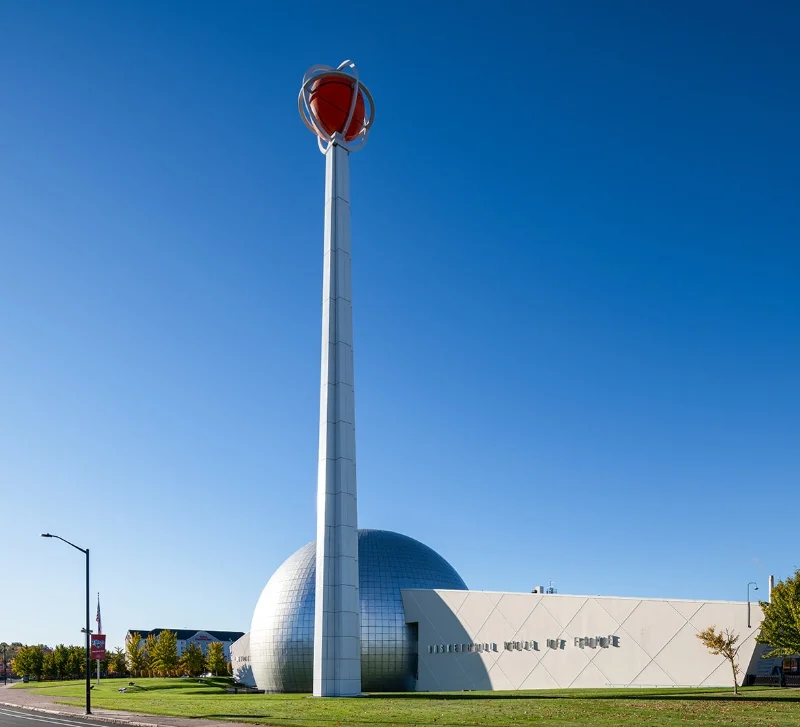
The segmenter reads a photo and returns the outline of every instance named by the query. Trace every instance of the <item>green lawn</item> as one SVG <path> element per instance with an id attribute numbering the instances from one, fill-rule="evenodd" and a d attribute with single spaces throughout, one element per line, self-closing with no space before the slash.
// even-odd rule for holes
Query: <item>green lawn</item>
<path id="1" fill-rule="evenodd" d="M 92 691 L 93 706 L 154 714 L 249 721 L 281 727 L 372 727 L 434 725 L 438 727 L 536 725 L 559 727 L 565 725 L 588 725 L 604 727 L 650 725 L 661 727 L 696 725 L 725 725 L 771 727 L 800 727 L 800 690 L 771 688 L 746 688 L 741 697 L 734 697 L 728 689 L 625 689 L 423 694 L 380 694 L 358 699 L 313 699 L 306 695 L 230 695 L 225 693 L 226 682 L 219 680 L 155 679 L 134 679 L 135 691 L 121 694 L 117 690 L 130 681 L 108 679 Z M 31 683 L 19 686 L 57 697 L 61 703 L 83 705 L 84 681 Z"/>

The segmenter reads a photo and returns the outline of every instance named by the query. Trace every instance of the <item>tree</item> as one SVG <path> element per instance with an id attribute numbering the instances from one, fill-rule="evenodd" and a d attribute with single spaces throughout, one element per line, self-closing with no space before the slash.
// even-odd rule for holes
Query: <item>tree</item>
<path id="1" fill-rule="evenodd" d="M 112 653 L 108 648 L 105 652 L 105 656 L 101 661 L 100 659 L 101 674 L 108 675 L 110 672 Z"/>
<path id="2" fill-rule="evenodd" d="M 27 651 L 27 647 L 23 647 L 18 649 L 14 657 L 11 661 L 11 668 L 13 672 L 20 676 L 25 675 L 30 675 L 30 657 Z"/>
<path id="3" fill-rule="evenodd" d="M 734 684 L 734 694 L 738 695 L 738 676 L 740 669 L 736 661 L 738 651 L 738 647 L 735 646 L 739 639 L 739 635 L 727 628 L 718 632 L 715 629 L 713 625 L 696 635 L 709 650 L 713 655 L 720 655 L 726 658 L 729 662 L 732 668 Z"/>
<path id="4" fill-rule="evenodd" d="M 69 650 L 64 644 L 60 644 L 55 647 L 53 654 L 54 664 L 57 679 L 61 679 L 68 675 L 68 662 Z"/>
<path id="5" fill-rule="evenodd" d="M 124 676 L 127 671 L 126 655 L 122 648 L 118 647 L 110 653 L 109 666 L 109 672 L 119 676 Z"/>
<path id="6" fill-rule="evenodd" d="M 155 635 L 151 633 L 146 637 L 144 646 L 145 660 L 145 667 L 151 677 L 154 675 L 157 664 L 157 639 Z"/>
<path id="7" fill-rule="evenodd" d="M 142 641 L 140 633 L 134 632 L 126 641 L 125 647 L 127 667 L 131 674 L 135 676 L 140 676 L 142 672 L 146 667 L 146 659 L 145 648 L 141 641 Z"/>
<path id="8" fill-rule="evenodd" d="M 779 581 L 772 589 L 770 602 L 759 602 L 764 615 L 761 625 L 761 631 L 756 638 L 757 642 L 767 644 L 772 647 L 771 651 L 765 653 L 763 658 L 769 658 L 785 656 L 792 656 L 800 653 L 800 568 L 792 576 L 783 581 Z"/>
<path id="9" fill-rule="evenodd" d="M 14 642 L 10 643 L 4 642 L 0 642 L 0 660 L 5 649 L 5 656 L 6 660 L 9 664 L 15 657 L 18 651 L 24 645 L 20 642 Z"/>
<path id="10" fill-rule="evenodd" d="M 221 672 L 226 674 L 227 668 L 227 662 L 224 653 L 224 648 L 222 642 L 216 641 L 209 645 L 206 661 L 207 669 L 216 676 Z"/>
<path id="11" fill-rule="evenodd" d="M 184 673 L 192 677 L 197 676 L 203 673 L 205 666 L 205 658 L 203 652 L 195 642 L 191 642 L 184 651 L 180 661 L 180 666 Z"/>
<path id="12" fill-rule="evenodd" d="M 27 675 L 35 677 L 37 679 L 41 679 L 43 668 L 43 661 L 44 653 L 41 646 L 24 646 L 19 648 L 13 661 L 12 671 L 18 675 Z"/>
<path id="13" fill-rule="evenodd" d="M 58 674 L 54 657 L 54 652 L 48 651 L 43 654 L 43 664 L 42 668 L 44 676 L 49 679 L 57 679 Z"/>
<path id="14" fill-rule="evenodd" d="M 76 678 L 85 675 L 86 661 L 86 651 L 85 647 L 73 646 L 68 647 L 67 666 L 67 673 L 71 676 Z"/>
<path id="15" fill-rule="evenodd" d="M 175 673 L 178 665 L 177 642 L 177 632 L 172 631 L 165 629 L 160 632 L 156 640 L 151 659 L 151 668 L 161 676 L 166 677 Z"/>

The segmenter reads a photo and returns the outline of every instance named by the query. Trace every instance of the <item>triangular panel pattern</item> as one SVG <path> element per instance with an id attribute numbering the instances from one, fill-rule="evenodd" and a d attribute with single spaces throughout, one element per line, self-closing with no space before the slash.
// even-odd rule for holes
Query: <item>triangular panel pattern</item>
<path id="1" fill-rule="evenodd" d="M 449 606 L 453 613 L 457 614 L 469 594 L 469 591 L 443 591 L 438 592 L 442 600 Z"/>
<path id="2" fill-rule="evenodd" d="M 716 686 L 727 683 L 733 688 L 733 676 L 731 667 L 727 660 L 719 664 L 719 666 L 707 677 L 702 681 L 702 686 Z"/>
<path id="3" fill-rule="evenodd" d="M 501 592 L 485 592 L 486 596 L 493 606 L 496 606 L 505 594 Z"/>
<path id="4" fill-rule="evenodd" d="M 578 688 L 585 687 L 589 688 L 594 687 L 596 688 L 599 683 L 608 686 L 608 678 L 594 664 L 590 662 L 586 666 L 568 686 L 571 688 Z"/>
<path id="5" fill-rule="evenodd" d="M 573 648 L 562 650 L 546 650 L 539 663 L 547 669 L 560 688 L 567 688 L 589 662 L 590 658 L 585 649 Z"/>
<path id="6" fill-rule="evenodd" d="M 488 666 L 479 655 L 467 654 L 464 659 L 460 660 L 461 666 L 463 670 L 469 677 L 472 688 L 476 690 L 492 690 L 491 681 L 488 676 Z M 449 690 L 452 691 L 461 690 L 457 686 Z"/>
<path id="7" fill-rule="evenodd" d="M 539 639 L 543 633 L 548 638 L 560 638 L 563 633 L 563 628 L 560 623 L 556 620 L 548 610 L 540 605 L 530 615 L 514 635 L 514 639 Z"/>
<path id="8" fill-rule="evenodd" d="M 477 633 L 494 610 L 495 605 L 485 592 L 474 592 L 469 594 L 469 598 L 464 601 L 457 614 L 458 618 L 470 632 Z"/>
<path id="9" fill-rule="evenodd" d="M 639 674 L 654 660 L 634 641 L 629 638 L 622 648 L 599 649 L 597 654 L 592 660 L 604 674 L 609 675 L 609 684 L 616 687 L 627 686 L 633 682 Z"/>
<path id="10" fill-rule="evenodd" d="M 534 668 L 528 676 L 523 681 L 520 687 L 522 689 L 554 689 L 559 688 L 559 685 L 546 669 L 543 664 L 539 663 Z"/>
<path id="11" fill-rule="evenodd" d="M 714 671 L 722 658 L 711 654 L 696 637 L 697 631 L 693 625 L 686 623 L 662 649 L 658 654 L 656 659 L 659 664 L 675 683 L 681 686 L 696 684 L 702 684 L 709 674 Z M 685 645 L 687 641 L 693 644 L 692 652 L 688 653 Z M 678 675 L 676 665 L 680 665 L 680 675 Z"/>
<path id="12" fill-rule="evenodd" d="M 579 637 L 594 637 L 600 635 L 606 635 L 614 633 L 618 627 L 617 621 L 599 604 L 597 600 L 592 598 L 585 601 L 580 609 L 566 626 L 564 632 L 572 638 Z"/>
<path id="13" fill-rule="evenodd" d="M 728 685 L 731 680 L 724 661 L 709 654 L 696 638 L 698 630 L 712 624 L 730 626 L 744 635 L 742 660 L 750 664 L 755 629 L 745 629 L 746 604 L 728 602 L 670 601 L 662 599 L 616 599 L 608 597 L 567 597 L 477 592 L 445 592 L 438 598 L 407 599 L 421 628 L 420 679 L 425 678 L 426 689 L 537 689 L 561 687 Z M 421 649 L 433 639 L 442 644 L 459 643 L 496 644 L 497 650 L 463 653 L 455 651 L 430 656 Z M 546 643 L 547 639 L 558 639 L 558 647 Z M 427 672 L 421 662 L 430 659 Z"/>
<path id="14" fill-rule="evenodd" d="M 616 622 L 618 626 L 622 625 L 635 609 L 640 605 L 641 601 L 634 599 L 610 599 L 604 598 L 596 600 L 609 614 Z"/>
<path id="15" fill-rule="evenodd" d="M 686 619 L 665 601 L 649 603 L 648 611 L 638 608 L 627 618 L 622 627 L 627 634 L 652 657 L 659 653 L 664 647 L 686 623 Z"/>
<path id="16" fill-rule="evenodd" d="M 580 610 L 588 599 L 586 598 L 573 597 L 571 598 L 566 598 L 559 604 L 559 608 L 556 613 L 551 613 L 551 616 L 564 628 Z M 547 610 L 547 603 L 543 599 L 539 607 Z"/>
<path id="17" fill-rule="evenodd" d="M 651 661 L 636 677 L 630 684 L 634 686 L 649 686 L 653 687 L 674 686 L 675 684 L 674 680 L 665 673 L 655 661 Z"/>
<path id="18" fill-rule="evenodd" d="M 494 664 L 489 671 L 489 678 L 491 682 L 493 690 L 511 690 L 518 689 L 518 686 L 512 683 L 499 664 Z"/>
<path id="19" fill-rule="evenodd" d="M 515 636 L 519 630 L 532 613 L 538 606 L 540 601 L 529 594 L 504 594 L 502 598 L 497 604 L 497 608 L 512 628 Z"/>
<path id="20" fill-rule="evenodd" d="M 669 605 L 677 611 L 688 621 L 692 619 L 694 615 L 698 612 L 703 605 L 703 602 L 697 601 L 668 601 Z"/>
<path id="21" fill-rule="evenodd" d="M 436 670 L 430 669 L 428 665 L 423 661 L 418 665 L 419 677 L 428 683 L 432 684 L 437 691 L 446 691 L 446 685 L 442 685 L 437 677 Z"/>
<path id="22" fill-rule="evenodd" d="M 497 609 L 494 609 L 488 616 L 481 627 L 475 634 L 475 642 L 492 642 L 496 640 L 498 634 L 508 633 L 510 627 L 507 621 Z"/>

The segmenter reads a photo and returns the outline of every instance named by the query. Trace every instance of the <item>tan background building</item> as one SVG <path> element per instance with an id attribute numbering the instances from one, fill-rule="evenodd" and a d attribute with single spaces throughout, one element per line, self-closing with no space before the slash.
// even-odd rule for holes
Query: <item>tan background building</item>
<path id="1" fill-rule="evenodd" d="M 206 656 L 210 644 L 217 641 L 222 642 L 226 662 L 231 660 L 230 646 L 238 639 L 244 636 L 244 632 L 232 631 L 181 629 L 169 629 L 177 634 L 177 651 L 179 658 L 190 643 L 196 643 Z M 158 628 L 153 630 L 128 630 L 125 638 L 126 644 L 130 639 L 133 633 L 140 633 L 140 645 L 144 645 L 146 638 L 151 634 L 157 637 L 163 629 Z"/>

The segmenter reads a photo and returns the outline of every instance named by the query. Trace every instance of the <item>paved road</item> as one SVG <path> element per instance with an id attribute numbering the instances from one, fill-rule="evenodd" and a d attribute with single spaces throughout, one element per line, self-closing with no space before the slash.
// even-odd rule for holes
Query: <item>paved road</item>
<path id="1" fill-rule="evenodd" d="M 54 703 L 53 698 L 40 695 L 34 690 L 11 690 L 0 684 L 0 727 L 108 727 L 122 725 L 122 727 L 254 727 L 244 724 L 212 719 L 203 719 L 184 717 L 159 716 L 98 708 L 93 705 L 93 716 L 87 720 L 83 715 L 83 707 L 68 706 Z M 29 709 L 20 708 L 16 705 L 23 705 Z"/>
<path id="2" fill-rule="evenodd" d="M 98 721 L 98 719 L 88 720 L 77 717 L 66 717 L 44 714 L 31 711 L 0 706 L 0 727 L 50 727 L 79 727 L 96 726 L 100 724 L 112 724 Z"/>

